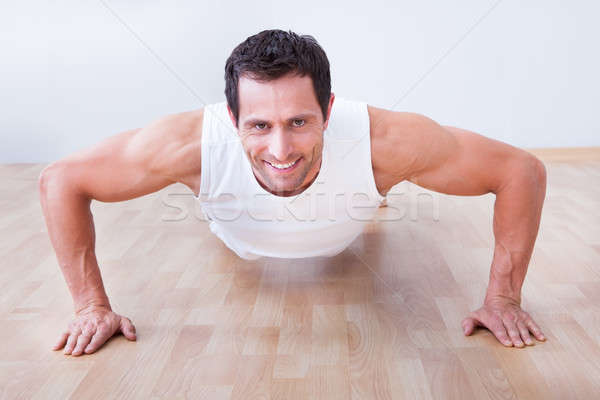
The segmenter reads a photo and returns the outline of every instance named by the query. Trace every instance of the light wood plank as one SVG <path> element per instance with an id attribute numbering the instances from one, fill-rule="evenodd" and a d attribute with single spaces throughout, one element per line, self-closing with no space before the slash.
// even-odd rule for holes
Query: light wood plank
<path id="1" fill-rule="evenodd" d="M 464 338 L 460 324 L 463 317 L 482 303 L 493 253 L 492 215 L 494 196 L 461 197 L 437 195 L 405 182 L 394 188 L 376 218 L 348 249 L 333 258 L 241 260 L 210 232 L 206 222 L 194 217 L 194 204 L 182 196 L 188 215 L 184 219 L 166 221 L 172 211 L 162 203 L 166 195 L 186 193 L 180 185 L 173 185 L 160 192 L 124 203 L 92 203 L 97 231 L 97 254 L 114 310 L 133 319 L 139 339 L 131 343 L 121 335 L 111 338 L 97 353 L 76 357 L 49 350 L 72 316 L 72 303 L 46 232 L 37 195 L 37 177 L 43 164 L 0 165 L 0 255 L 3 259 L 0 278 L 0 398 L 38 398 L 359 399 L 567 399 L 595 399 L 600 392 L 600 190 L 600 148 L 531 150 L 547 162 L 548 188 L 539 235 L 523 290 L 523 307 L 534 316 L 549 340 L 523 349 L 505 348 L 485 329 Z"/>

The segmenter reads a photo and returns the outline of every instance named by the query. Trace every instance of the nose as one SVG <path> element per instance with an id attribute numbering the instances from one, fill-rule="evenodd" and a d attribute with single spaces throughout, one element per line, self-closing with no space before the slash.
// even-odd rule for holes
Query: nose
<path id="1" fill-rule="evenodd" d="M 283 129 L 274 129 L 271 136 L 269 146 L 269 150 L 271 154 L 276 160 L 278 162 L 283 163 L 293 161 L 289 159 L 290 156 L 293 152 L 293 146 L 292 139 L 289 134 Z"/>

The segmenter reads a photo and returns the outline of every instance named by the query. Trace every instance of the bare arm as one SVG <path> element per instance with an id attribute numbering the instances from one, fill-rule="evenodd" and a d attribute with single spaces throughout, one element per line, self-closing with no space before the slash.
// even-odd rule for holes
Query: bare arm
<path id="1" fill-rule="evenodd" d="M 463 195 L 494 193 L 496 197 L 494 208 L 493 230 L 495 237 L 494 255 L 490 273 L 490 281 L 486 297 L 503 296 L 521 304 L 521 289 L 537 235 L 546 188 L 546 174 L 544 164 L 529 153 L 501 142 L 496 141 L 466 130 L 444 126 L 445 130 L 454 137 L 455 143 L 449 147 L 452 151 L 444 150 L 444 157 L 437 166 L 426 168 L 408 179 L 415 184 L 448 194 Z"/>
<path id="2" fill-rule="evenodd" d="M 90 205 L 92 200 L 111 202 L 128 200 L 154 192 L 172 183 L 182 182 L 193 186 L 200 173 L 200 136 L 202 111 L 167 116 L 144 128 L 131 130 L 110 137 L 96 145 L 51 164 L 42 171 L 39 180 L 40 199 L 50 239 L 55 250 L 58 262 L 73 298 L 76 314 L 91 307 L 102 307 L 111 308 L 102 280 L 95 253 L 95 231 Z"/>
<path id="3" fill-rule="evenodd" d="M 470 334 L 476 325 L 485 325 L 506 345 L 523 346 L 521 339 L 530 345 L 529 329 L 540 341 L 545 337 L 527 313 L 520 314 L 521 290 L 539 227 L 546 186 L 546 172 L 543 163 L 531 154 L 508 144 L 463 129 L 441 126 L 427 117 L 411 113 L 394 113 L 388 115 L 384 136 L 390 146 L 398 153 L 390 159 L 382 156 L 382 162 L 378 166 L 388 172 L 397 182 L 408 180 L 418 185 L 438 192 L 455 195 L 480 195 L 492 192 L 496 195 L 493 226 L 495 238 L 494 255 L 490 273 L 490 280 L 484 304 L 490 306 L 474 314 L 463 322 L 466 334 Z M 513 310 L 505 315 L 502 310 Z M 494 312 L 502 322 L 494 318 Z"/>

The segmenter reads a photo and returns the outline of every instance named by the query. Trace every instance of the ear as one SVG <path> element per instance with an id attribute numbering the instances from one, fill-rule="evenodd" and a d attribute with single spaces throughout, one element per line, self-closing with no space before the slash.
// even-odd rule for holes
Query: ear
<path id="1" fill-rule="evenodd" d="M 330 97 L 330 98 L 328 106 L 327 115 L 327 119 L 324 123 L 324 128 L 322 129 L 326 130 L 328 126 L 329 121 L 332 107 L 335 99 L 335 95 L 332 91 Z"/>

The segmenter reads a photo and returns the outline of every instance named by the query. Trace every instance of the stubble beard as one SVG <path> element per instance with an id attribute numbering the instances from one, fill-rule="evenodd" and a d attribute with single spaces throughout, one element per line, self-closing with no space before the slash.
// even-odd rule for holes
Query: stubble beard
<path id="1" fill-rule="evenodd" d="M 313 150 L 310 161 L 303 155 L 300 157 L 304 158 L 299 162 L 302 162 L 302 171 L 294 171 L 294 177 L 279 179 L 273 179 L 269 171 L 268 170 L 269 166 L 265 165 L 262 159 L 259 160 L 262 166 L 260 170 L 260 174 L 262 178 L 269 190 L 278 194 L 279 195 L 284 195 L 295 192 L 299 189 L 310 172 L 313 168 L 315 163 L 321 163 L 323 146 L 317 146 Z M 319 150 L 321 153 L 321 157 L 319 157 Z"/>

